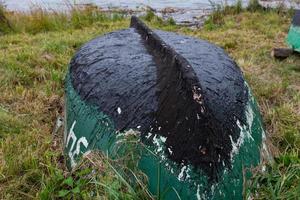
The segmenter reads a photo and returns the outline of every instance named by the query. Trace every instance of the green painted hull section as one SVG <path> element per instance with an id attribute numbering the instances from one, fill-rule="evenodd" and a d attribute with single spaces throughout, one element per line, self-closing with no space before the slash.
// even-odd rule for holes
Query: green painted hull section
<path id="1" fill-rule="evenodd" d="M 140 143 L 141 153 L 139 163 L 139 168 L 148 176 L 149 182 L 149 191 L 160 199 L 172 200 L 181 199 L 243 199 L 243 182 L 252 175 L 248 169 L 255 166 L 260 163 L 260 149 L 262 145 L 262 139 L 264 132 L 262 127 L 261 118 L 254 98 L 251 96 L 248 103 L 246 113 L 249 126 L 243 126 L 238 124 L 241 130 L 241 136 L 235 144 L 233 141 L 232 162 L 232 169 L 225 169 L 220 175 L 220 180 L 216 183 L 209 183 L 207 177 L 202 171 L 194 169 L 190 166 L 179 166 L 175 163 L 167 158 L 164 153 L 164 138 L 157 135 L 152 139 L 154 145 L 150 146 Z M 95 149 L 100 150 L 112 158 L 116 157 L 117 141 L 125 138 L 118 137 L 112 120 L 107 116 L 99 111 L 100 109 L 81 100 L 79 96 L 74 89 L 71 83 L 69 75 L 66 76 L 66 115 L 64 143 L 68 162 L 67 163 L 70 168 L 74 167 L 83 154 Z"/>
<path id="2" fill-rule="evenodd" d="M 290 47 L 291 48 L 298 52 L 300 52 L 300 27 L 298 26 L 291 25 L 287 38 L 287 43 Z"/>

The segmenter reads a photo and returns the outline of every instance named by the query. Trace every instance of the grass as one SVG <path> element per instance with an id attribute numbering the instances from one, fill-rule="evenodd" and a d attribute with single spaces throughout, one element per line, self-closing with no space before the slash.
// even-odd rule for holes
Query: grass
<path id="1" fill-rule="evenodd" d="M 60 134 L 52 134 L 56 118 L 62 115 L 63 83 L 65 73 L 71 57 L 82 44 L 97 36 L 129 26 L 129 20 L 118 14 L 108 16 L 92 6 L 82 10 L 74 9 L 70 15 L 55 13 L 49 14 L 39 8 L 28 14 L 20 13 L 9 13 L 4 9 L 0 10 L 6 20 L 1 23 L 9 24 L 10 28 L 5 29 L 0 37 L 0 191 L 0 199 L 54 199 L 58 198 L 71 199 L 86 199 L 98 197 L 105 199 L 152 199 L 145 188 L 145 177 L 137 170 L 134 161 L 121 159 L 112 161 L 99 154 L 94 154 L 85 158 L 76 170 L 69 172 L 64 168 Z M 172 20 L 164 22 L 159 18 L 148 13 L 144 18 L 150 26 L 162 29 L 205 39 L 222 47 L 233 57 L 241 68 L 259 103 L 265 124 L 270 140 L 270 146 L 275 157 L 274 163 L 264 165 L 254 171 L 255 175 L 252 180 L 247 183 L 247 195 L 255 199 L 296 199 L 300 193 L 300 160 L 299 156 L 300 142 L 300 56 L 294 55 L 283 61 L 274 60 L 270 55 L 271 48 L 285 46 L 284 42 L 291 18 L 291 13 L 272 10 L 251 9 L 245 10 L 236 5 L 236 9 L 228 9 L 222 12 L 214 13 L 201 29 L 192 30 L 188 28 L 176 26 Z"/>
<path id="2" fill-rule="evenodd" d="M 0 33 L 6 33 L 12 30 L 12 29 L 11 25 L 6 16 L 6 15 L 5 11 L 6 13 L 4 6 L 1 5 L 1 1 L 0 4 Z"/>
<path id="3" fill-rule="evenodd" d="M 97 7 L 92 5 L 88 5 L 83 7 L 74 6 L 66 1 L 66 5 L 69 9 L 68 13 L 54 11 L 50 12 L 45 11 L 42 7 L 34 6 L 30 12 L 30 13 L 11 12 L 7 12 L 4 7 L 0 7 L 0 22 L 5 28 L 5 32 L 9 32 L 20 33 L 25 32 L 34 34 L 42 32 L 59 31 L 65 29 L 79 29 L 87 26 L 94 25 L 97 21 L 97 23 L 111 21 L 117 21 L 123 18 L 123 14 L 120 12 L 113 12 L 112 14 L 108 14 L 103 12 Z"/>

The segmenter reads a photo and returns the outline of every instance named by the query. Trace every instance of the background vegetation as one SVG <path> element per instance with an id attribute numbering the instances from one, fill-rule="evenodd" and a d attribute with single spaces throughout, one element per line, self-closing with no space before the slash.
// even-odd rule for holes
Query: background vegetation
<path id="1" fill-rule="evenodd" d="M 56 119 L 62 115 L 64 88 L 64 76 L 71 57 L 82 44 L 99 35 L 129 26 L 129 19 L 121 13 L 107 14 L 92 5 L 81 9 L 72 7 L 70 14 L 56 13 L 48 13 L 40 8 L 33 9 L 30 13 L 13 13 L 0 6 L 0 146 L 0 199 L 54 199 L 58 198 L 71 199 L 89 199 L 97 197 L 104 199 L 152 199 L 145 187 L 146 181 L 144 176 L 137 170 L 134 158 L 122 158 L 112 161 L 100 154 L 94 154 L 83 159 L 79 167 L 70 173 L 65 169 L 61 144 L 61 131 L 53 132 Z M 241 68 L 259 103 L 269 138 L 269 146 L 275 158 L 273 163 L 266 163 L 254 170 L 255 176 L 245 185 L 246 195 L 252 199 L 297 199 L 300 195 L 300 160 L 299 156 L 300 142 L 300 58 L 297 54 L 281 61 L 273 59 L 269 54 L 273 47 L 284 47 L 292 12 L 283 8 L 268 10 L 261 8 L 256 1 L 250 1 L 248 8 L 244 9 L 239 2 L 234 7 L 215 7 L 215 11 L 209 18 L 201 29 L 192 29 L 175 25 L 172 19 L 164 21 L 149 11 L 143 19 L 152 27 L 180 33 L 208 40 L 224 48 L 236 61 Z"/>

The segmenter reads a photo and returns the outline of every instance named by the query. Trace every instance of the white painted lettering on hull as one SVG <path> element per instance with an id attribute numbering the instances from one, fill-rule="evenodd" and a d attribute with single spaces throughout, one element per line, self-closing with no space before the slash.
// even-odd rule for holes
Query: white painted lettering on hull
<path id="1" fill-rule="evenodd" d="M 80 148 L 82 144 L 86 149 L 88 146 L 88 142 L 85 137 L 82 137 L 77 140 L 77 138 L 74 132 L 74 128 L 76 124 L 76 120 L 75 120 L 72 125 L 68 134 L 66 138 L 67 138 L 66 145 L 65 147 L 67 148 L 69 145 L 71 139 L 72 139 L 72 143 L 68 153 L 69 159 L 70 157 L 71 166 L 72 168 L 76 166 L 76 164 L 75 157 L 80 154 Z"/>

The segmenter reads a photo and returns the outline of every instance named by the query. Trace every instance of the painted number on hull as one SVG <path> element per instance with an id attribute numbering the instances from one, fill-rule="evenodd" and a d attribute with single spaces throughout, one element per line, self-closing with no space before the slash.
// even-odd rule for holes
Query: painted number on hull
<path id="1" fill-rule="evenodd" d="M 72 139 L 72 142 L 68 155 L 70 159 L 72 169 L 76 165 L 75 156 L 79 155 L 80 151 L 80 146 L 82 145 L 86 148 L 88 147 L 88 143 L 85 137 L 82 137 L 77 140 L 77 138 L 74 132 L 74 128 L 76 124 L 76 121 L 74 121 L 67 136 L 66 147 L 67 148 L 69 144 L 71 139 Z"/>

